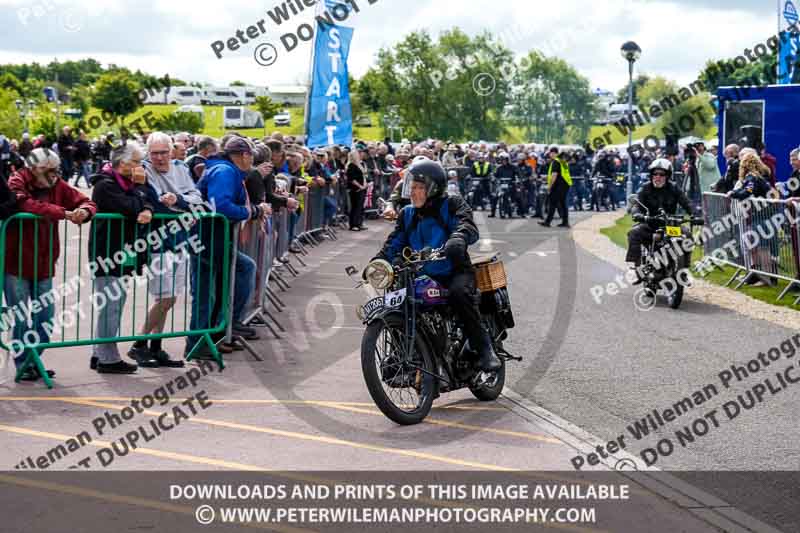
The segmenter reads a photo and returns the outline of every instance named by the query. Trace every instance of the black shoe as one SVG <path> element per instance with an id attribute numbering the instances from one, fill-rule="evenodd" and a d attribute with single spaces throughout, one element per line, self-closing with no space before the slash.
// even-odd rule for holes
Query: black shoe
<path id="1" fill-rule="evenodd" d="M 111 374 L 131 374 L 136 372 L 138 368 L 137 365 L 128 363 L 121 360 L 115 363 L 107 364 L 97 362 L 97 372 L 102 374 L 106 373 Z"/>
<path id="2" fill-rule="evenodd" d="M 90 360 L 90 369 L 95 370 L 97 369 L 98 361 L 98 357 L 94 356 L 92 356 Z"/>
<path id="3" fill-rule="evenodd" d="M 233 324 L 232 331 L 234 335 L 242 337 L 247 340 L 256 340 L 260 339 L 259 335 L 255 329 L 248 327 L 241 323 L 238 322 Z"/>
<path id="4" fill-rule="evenodd" d="M 497 372 L 502 366 L 502 361 L 497 357 L 490 343 L 481 351 L 481 354 L 478 363 L 480 369 L 485 372 Z"/>
<path id="5" fill-rule="evenodd" d="M 139 347 L 133 346 L 128 352 L 128 356 L 137 362 L 138 366 L 149 368 L 155 368 L 159 367 L 159 363 L 152 352 L 146 347 Z"/>
<path id="6" fill-rule="evenodd" d="M 161 349 L 158 353 L 151 352 L 154 358 L 158 363 L 159 367 L 180 368 L 184 367 L 186 363 L 182 360 L 172 360 L 167 352 Z"/>
<path id="7" fill-rule="evenodd" d="M 570 225 L 567 223 L 561 223 L 563 224 L 559 224 L 558 227 L 566 228 L 570 228 Z"/>
<path id="8" fill-rule="evenodd" d="M 551 224 L 543 221 L 541 221 L 537 223 L 540 224 L 538 225 L 545 227 L 551 227 Z"/>
<path id="9" fill-rule="evenodd" d="M 489 214 L 488 217 L 489 218 L 494 218 L 495 216 L 495 214 L 491 213 L 493 214 Z"/>

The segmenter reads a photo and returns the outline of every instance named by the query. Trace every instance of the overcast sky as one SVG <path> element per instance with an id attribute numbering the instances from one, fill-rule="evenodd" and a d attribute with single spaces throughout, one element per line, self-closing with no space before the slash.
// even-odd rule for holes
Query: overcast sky
<path id="1" fill-rule="evenodd" d="M 391 46 L 413 30 L 426 29 L 436 36 L 443 30 L 458 26 L 471 35 L 486 29 L 500 36 L 503 43 L 519 55 L 533 48 L 565 59 L 591 81 L 592 86 L 616 91 L 626 83 L 627 67 L 618 50 L 623 41 L 634 40 L 644 49 L 636 71 L 691 83 L 708 58 L 736 56 L 777 32 L 777 0 L 611 0 L 603 2 L 584 0 L 535 1 L 527 0 L 373 0 L 355 0 L 362 11 L 347 20 L 355 29 L 349 63 L 351 73 L 358 77 L 370 66 L 381 46 Z M 187 80 L 223 85 L 237 79 L 256 85 L 295 84 L 307 79 L 310 44 L 286 53 L 279 37 L 312 17 L 308 11 L 277 27 L 266 13 L 284 0 L 168 0 L 133 1 L 109 0 L 0 0 L 0 63 L 41 62 L 92 57 L 104 64 L 113 63 L 157 75 L 169 74 Z M 225 40 L 263 19 L 266 33 L 217 59 L 210 45 L 213 41 Z M 253 56 L 256 45 L 267 42 L 277 45 L 279 60 L 267 68 L 256 64 Z"/>

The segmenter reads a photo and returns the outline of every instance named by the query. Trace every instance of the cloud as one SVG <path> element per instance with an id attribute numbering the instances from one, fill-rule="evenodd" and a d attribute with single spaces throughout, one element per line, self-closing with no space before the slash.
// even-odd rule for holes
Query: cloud
<path id="1" fill-rule="evenodd" d="M 532 48 L 563 58 L 590 79 L 592 86 L 617 90 L 626 83 L 627 69 L 618 49 L 625 40 L 636 40 L 644 50 L 636 70 L 686 83 L 692 81 L 708 59 L 734 56 L 768 37 L 776 25 L 775 7 L 746 0 L 663 0 L 615 0 L 603 3 L 586 0 L 563 0 L 545 5 L 527 0 L 500 0 L 490 4 L 457 0 L 377 0 L 371 6 L 367 0 L 356 0 L 361 10 L 349 20 L 355 28 L 350 60 L 350 71 L 357 76 L 367 71 L 380 47 L 394 45 L 411 31 L 424 28 L 434 36 L 457 25 L 471 36 L 489 30 L 520 57 Z M 121 0 L 60 1 L 50 0 L 0 0 L 0 27 L 4 27 L 0 62 L 50 62 L 54 57 L 60 60 L 90 57 L 159 75 L 166 73 L 182 79 L 223 85 L 237 79 L 260 85 L 304 82 L 307 78 L 311 43 L 303 43 L 289 53 L 280 44 L 281 35 L 312 18 L 309 11 L 276 28 L 266 11 L 283 2 L 268 0 L 264 4 L 243 0 L 194 0 L 189 3 L 160 0 L 145 5 Z M 210 46 L 213 41 L 226 40 L 260 20 L 265 20 L 266 34 L 217 59 Z M 279 48 L 278 62 L 269 67 L 259 67 L 252 58 L 254 49 L 260 42 L 271 42 Z"/>

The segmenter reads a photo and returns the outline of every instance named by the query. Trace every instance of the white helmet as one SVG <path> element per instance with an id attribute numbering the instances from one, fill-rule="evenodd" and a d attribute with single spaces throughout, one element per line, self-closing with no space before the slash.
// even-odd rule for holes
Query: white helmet
<path id="1" fill-rule="evenodd" d="M 653 161 L 650 165 L 648 171 L 651 176 L 654 170 L 661 170 L 666 171 L 668 179 L 672 174 L 672 165 L 670 161 L 666 159 L 660 158 Z"/>

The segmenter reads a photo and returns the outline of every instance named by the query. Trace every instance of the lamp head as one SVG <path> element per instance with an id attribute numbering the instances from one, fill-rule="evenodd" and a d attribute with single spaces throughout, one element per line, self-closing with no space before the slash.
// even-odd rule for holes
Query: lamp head
<path id="1" fill-rule="evenodd" d="M 635 62 L 640 58 L 642 50 L 636 43 L 632 41 L 628 41 L 622 45 L 620 51 L 623 58 L 630 62 Z"/>

